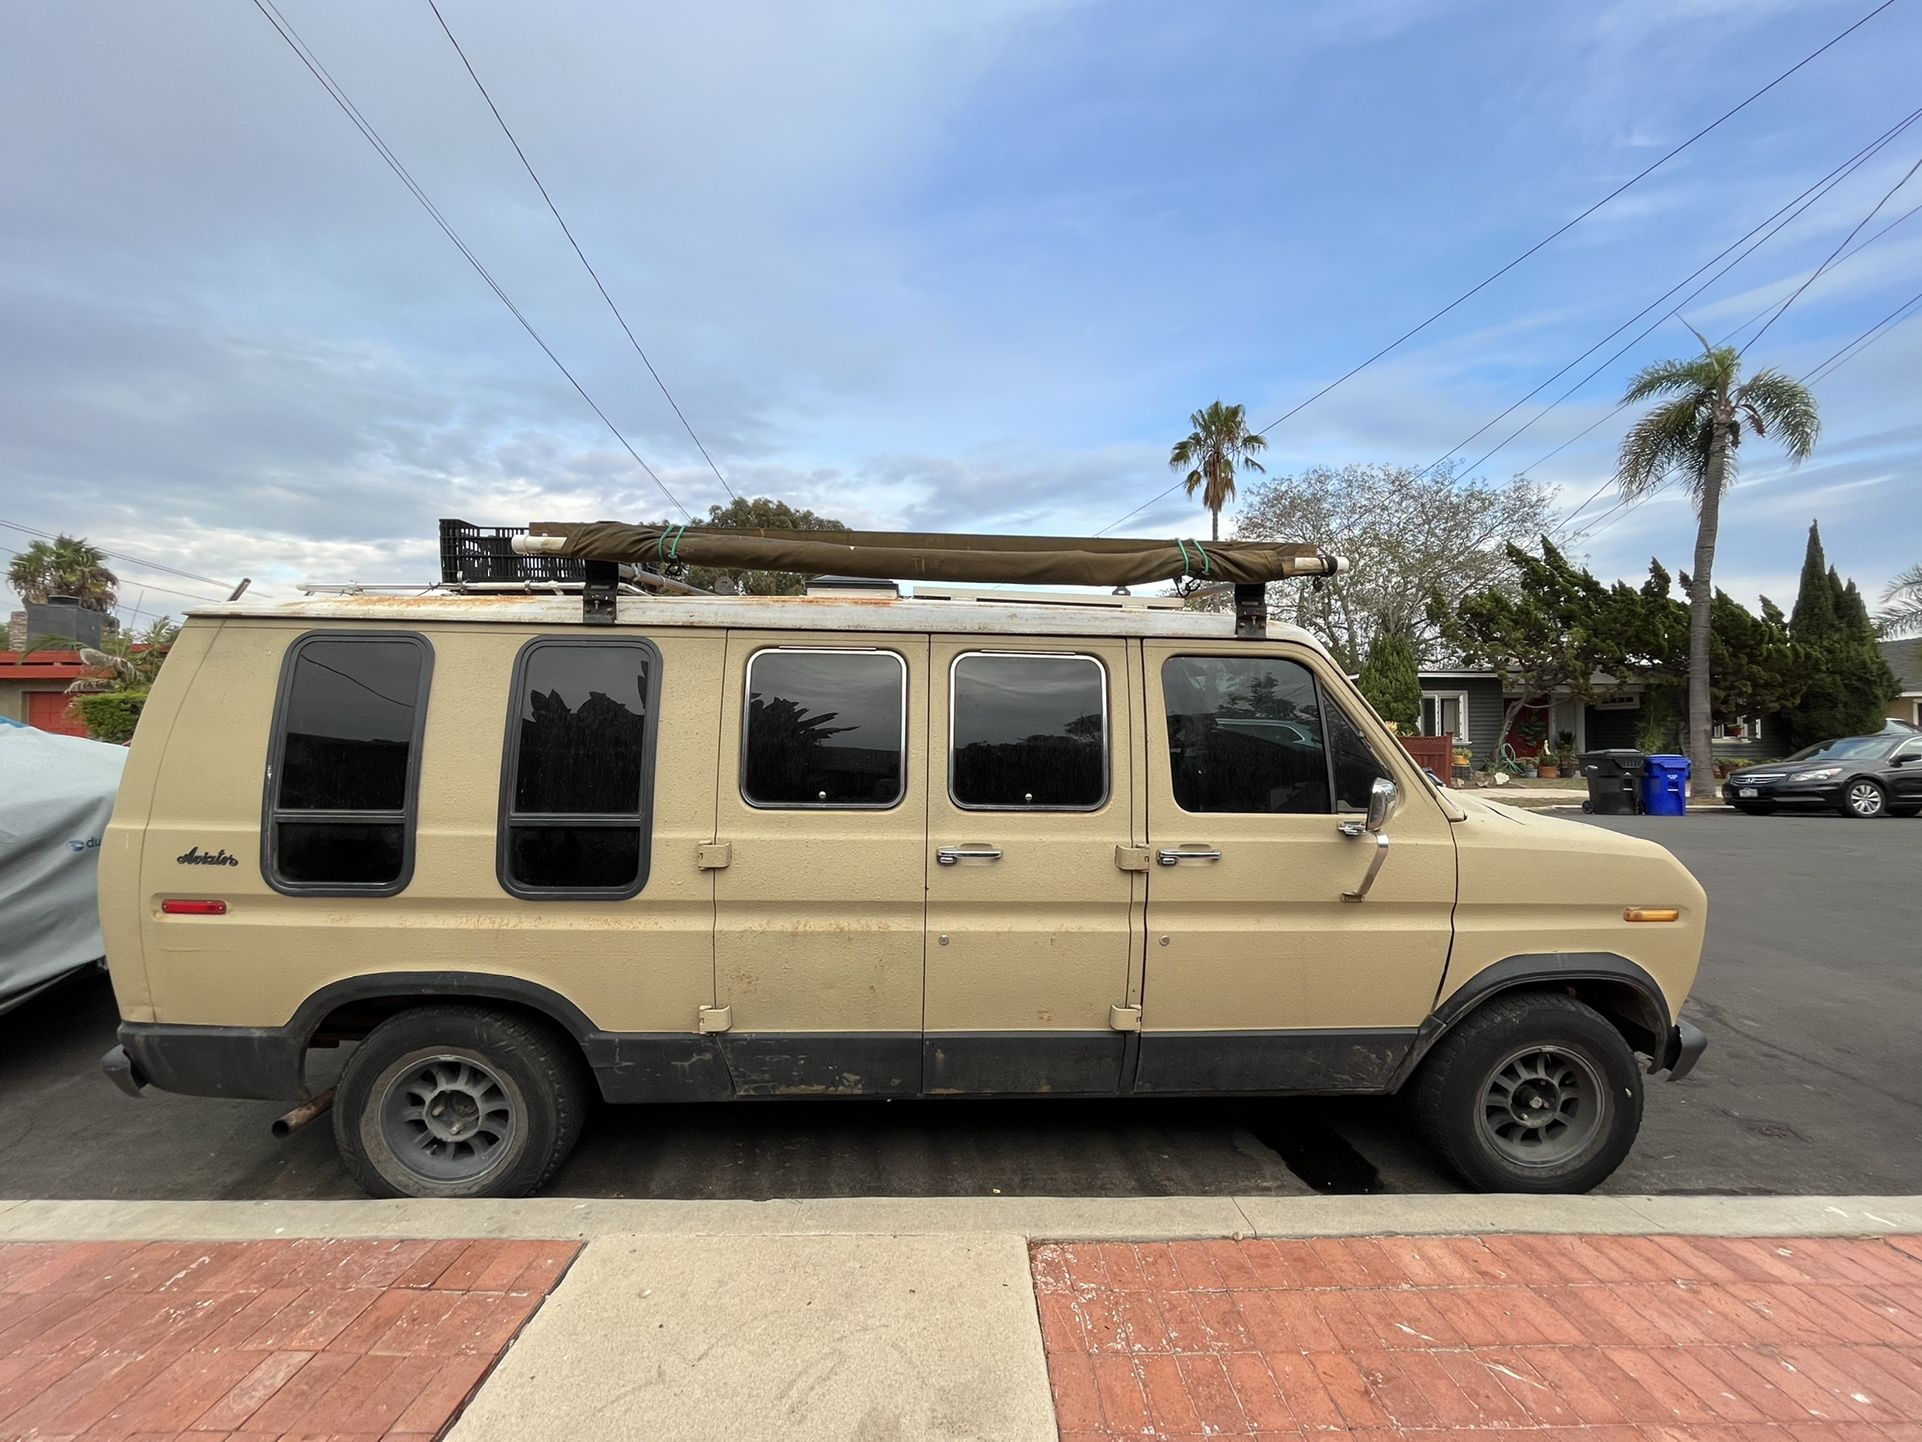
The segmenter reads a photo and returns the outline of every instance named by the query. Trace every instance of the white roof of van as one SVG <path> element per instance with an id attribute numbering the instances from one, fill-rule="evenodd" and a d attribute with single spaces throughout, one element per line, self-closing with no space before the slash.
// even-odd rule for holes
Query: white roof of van
<path id="1" fill-rule="evenodd" d="M 1054 636 L 1111 636 L 1233 641 L 1233 611 L 1190 611 L 1143 604 L 1150 599 L 1037 593 L 1034 598 L 1016 600 L 1000 595 L 949 599 L 838 595 L 778 597 L 620 595 L 616 624 L 637 629 L 676 628 Z M 406 594 L 372 591 L 317 596 L 276 604 L 247 598 L 189 608 L 190 620 L 271 620 L 307 625 L 348 622 L 373 622 L 430 625 L 477 622 L 520 626 L 563 627 L 582 626 L 582 599 L 578 593 L 557 594 L 421 592 Z M 1267 636 L 1323 649 L 1307 631 L 1271 621 Z"/>

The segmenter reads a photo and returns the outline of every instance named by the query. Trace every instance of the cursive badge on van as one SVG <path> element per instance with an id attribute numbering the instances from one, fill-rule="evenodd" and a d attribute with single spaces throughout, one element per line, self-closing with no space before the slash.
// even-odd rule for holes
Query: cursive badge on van
<path id="1" fill-rule="evenodd" d="M 204 852 L 196 846 L 177 857 L 177 863 L 184 865 L 221 866 L 236 867 L 240 865 L 239 858 L 228 853 L 224 848 L 212 853 Z"/>

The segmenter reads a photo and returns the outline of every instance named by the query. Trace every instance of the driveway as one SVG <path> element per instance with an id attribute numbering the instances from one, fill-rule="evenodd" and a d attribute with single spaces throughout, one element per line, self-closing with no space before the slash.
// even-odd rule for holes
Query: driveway
<path id="1" fill-rule="evenodd" d="M 1703 812 L 1684 818 L 1594 818 L 1591 823 L 1660 839 L 1697 873 L 1711 896 L 1709 952 L 1689 1012 L 1711 1035 L 1710 1049 L 1693 1077 L 1652 1087 L 1641 1144 L 1603 1191 L 1646 1193 L 1922 1193 L 1922 824 Z M 602 1109 L 552 1190 L 563 1195 L 677 1198 L 756 1198 L 861 1195 L 1117 1195 L 1447 1191 L 1455 1188 L 1403 1125 L 1397 1103 L 1387 1099 L 1328 1101 L 769 1102 L 719 1106 Z M 103 978 L 86 977 L 0 1018 L 0 1197 L 295 1198 L 351 1196 L 324 1122 L 279 1143 L 268 1136 L 274 1105 L 119 1094 L 98 1073 L 97 1058 L 112 1041 L 114 1006 Z"/>

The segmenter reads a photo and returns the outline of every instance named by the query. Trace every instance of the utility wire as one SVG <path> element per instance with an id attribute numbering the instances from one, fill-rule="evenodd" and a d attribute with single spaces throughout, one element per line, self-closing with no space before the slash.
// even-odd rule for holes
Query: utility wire
<path id="1" fill-rule="evenodd" d="M 1824 360 L 1804 373 L 1799 379 L 1803 384 L 1812 384 L 1826 377 L 1884 337 L 1902 314 L 1922 302 L 1922 292 L 1918 292 Z M 1656 485 L 1632 498 L 1624 498 L 1589 525 L 1578 539 L 1590 539 L 1625 516 L 1627 512 L 1665 487 L 1674 474 L 1673 467 Z"/>
<path id="2" fill-rule="evenodd" d="M 1698 277 L 1752 239 L 1754 243 L 1646 328 L 1466 468 L 1464 475 L 1472 475 L 1479 467 L 1532 427 L 1723 276 L 1788 225 L 1922 117 L 1920 107 L 1808 187 L 1562 367 L 1416 475 L 1427 475 L 1604 345 L 1671 298 Z"/>
<path id="3" fill-rule="evenodd" d="M 1473 286 L 1337 378 L 1320 388 L 1257 432 L 1263 435 L 1383 358 L 1628 190 L 1890 7 L 1895 0 L 1884 0 L 1875 8 L 1594 203 Z M 1095 534 L 1102 535 L 1144 511 L 1185 483 L 1178 481 Z"/>
<path id="4" fill-rule="evenodd" d="M 230 591 L 233 584 L 126 553 L 97 548 L 103 556 L 147 569 L 187 580 L 202 582 Z M 61 540 L 60 535 L 0 518 L 0 525 L 48 540 Z"/>
<path id="5" fill-rule="evenodd" d="M 1758 342 L 1804 291 L 1827 270 L 1851 240 L 1922 167 L 1922 156 L 1918 156 L 1907 172 L 1886 192 L 1829 255 L 1780 306 L 1756 334 L 1742 348 L 1741 355 Z"/>
<path id="6" fill-rule="evenodd" d="M 1627 409 L 1629 403 L 1625 401 L 1618 404 L 1614 409 L 1597 419 L 1544 454 L 1516 473 L 1517 476 L 1523 476 L 1553 457 Z M 1922 209 L 1922 204 L 1917 205 L 1888 224 L 1843 256 L 1841 261 L 1829 267 L 1830 270 L 1836 269 L 1900 225 Z M 1564 530 L 1591 504 L 1603 494 L 1612 483 L 1612 477 L 1603 480 L 1594 492 L 1564 517 L 1550 532 L 1551 539 Z M 1734 328 L 1723 336 L 1720 343 L 1726 345 L 1747 328 L 1775 308 L 1777 302 L 1770 302 L 1763 310 Z M 1732 262 L 1730 267 L 1726 267 L 1714 277 L 1711 277 L 1711 283 L 1732 268 Z M 1692 294 L 1687 300 L 1702 292 L 1706 285 Z M 1566 399 L 1568 394 L 1572 394 L 1574 387 L 1560 399 Z M 1642 337 L 1636 337 L 1638 341 L 1650 332 L 1644 331 Z M 1600 370 L 1585 378 L 1583 384 Z M 1679 306 L 1676 311 L 1670 314 L 1679 314 Z M 1795 216 L 1789 216 L 1788 220 L 1793 220 Z M 1737 257 L 1738 261 L 1744 257 Z M 1920 110 L 1917 115 L 1922 115 Z"/>
<path id="7" fill-rule="evenodd" d="M 469 75 L 572 248 L 632 346 L 712 472 L 730 498 L 739 499 L 698 436 L 635 336 L 623 314 L 585 254 L 541 179 L 448 25 L 435 0 L 428 0 L 431 10 Z"/>
<path id="8" fill-rule="evenodd" d="M 693 521 L 692 513 L 671 491 L 548 344 L 449 223 L 374 128 L 359 111 L 270 0 L 252 0 L 256 7 L 400 180 L 539 347 L 594 412 L 641 469 L 688 520 Z"/>

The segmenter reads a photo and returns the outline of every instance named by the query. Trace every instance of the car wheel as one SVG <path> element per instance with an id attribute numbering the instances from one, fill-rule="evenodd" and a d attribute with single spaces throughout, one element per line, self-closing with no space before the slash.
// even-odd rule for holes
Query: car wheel
<path id="1" fill-rule="evenodd" d="M 344 1164 L 370 1196 L 499 1197 L 527 1195 L 542 1186 L 564 1161 L 579 1135 L 587 1100 L 587 1076 L 573 1042 L 535 1021 L 503 1010 L 436 1004 L 403 1012 L 377 1025 L 355 1051 L 341 1074 L 334 1111 L 334 1134 Z"/>
<path id="2" fill-rule="evenodd" d="M 1580 1193 L 1592 1189 L 1616 1170 L 1634 1145 L 1643 1112 L 1642 1078 L 1627 1042 L 1603 1016 L 1583 1003 L 1556 993 L 1530 992 L 1497 999 L 1472 1014 L 1439 1042 L 1417 1076 L 1413 1101 L 1416 1122 L 1433 1147 L 1462 1180 L 1477 1190 L 1528 1193 Z"/>
<path id="3" fill-rule="evenodd" d="M 1770 815 L 1776 809 L 1772 806 L 1738 802 L 1733 804 L 1736 810 L 1746 815 L 1759 816 Z"/>
<path id="4" fill-rule="evenodd" d="M 1848 782 L 1844 795 L 1844 814 L 1862 819 L 1871 819 L 1882 816 L 1887 809 L 1887 794 L 1881 785 L 1872 779 L 1859 778 Z"/>

